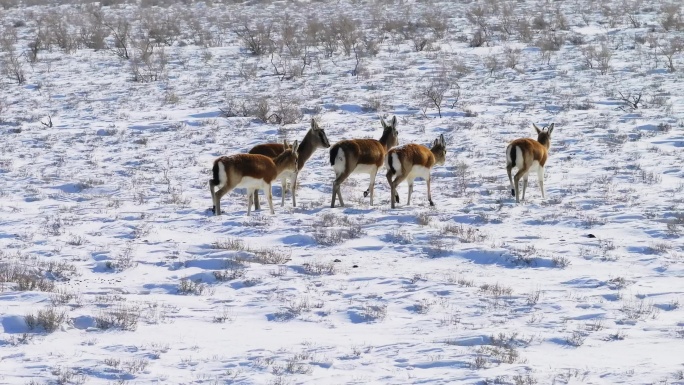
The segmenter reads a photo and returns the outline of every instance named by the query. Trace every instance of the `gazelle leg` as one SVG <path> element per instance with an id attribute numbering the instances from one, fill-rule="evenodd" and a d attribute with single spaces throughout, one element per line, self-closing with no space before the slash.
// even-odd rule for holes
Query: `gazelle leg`
<path id="1" fill-rule="evenodd" d="M 391 181 L 391 175 L 388 174 L 388 181 L 390 182 L 391 192 L 392 203 L 391 204 L 391 208 L 395 208 L 395 200 L 397 204 L 399 200 L 398 197 L 397 189 L 398 185 L 406 179 L 406 176 L 402 175 L 398 175 L 394 180 L 395 181 Z"/>
<path id="2" fill-rule="evenodd" d="M 514 179 L 514 183 L 513 185 L 515 193 L 516 203 L 520 203 L 520 180 L 523 176 L 524 174 L 524 170 L 520 170 L 515 174 Z"/>
<path id="3" fill-rule="evenodd" d="M 248 189 L 247 192 L 247 198 L 248 200 L 247 205 L 248 203 L 247 211 L 247 215 L 250 216 L 251 214 L 251 208 L 254 198 L 255 190 Z"/>
<path id="4" fill-rule="evenodd" d="M 523 202 L 525 199 L 526 187 L 527 189 L 528 183 L 528 173 L 525 173 L 524 177 L 523 178 L 523 182 L 522 197 Z"/>
<path id="5" fill-rule="evenodd" d="M 292 201 L 293 207 L 296 207 L 296 193 L 297 183 L 298 173 L 295 173 L 292 182 L 291 190 L 292 196 Z"/>
<path id="6" fill-rule="evenodd" d="M 339 200 L 341 208 L 342 207 L 344 207 L 344 203 L 343 198 L 341 192 L 341 183 L 340 183 L 338 184 L 337 185 L 337 196 Z"/>
<path id="7" fill-rule="evenodd" d="M 431 178 L 429 174 L 426 179 L 428 198 L 428 199 L 430 206 L 435 206 L 431 196 Z"/>
<path id="8" fill-rule="evenodd" d="M 337 185 L 335 181 L 333 181 L 332 191 L 332 195 L 331 208 L 334 208 L 337 195 Z"/>
<path id="9" fill-rule="evenodd" d="M 286 190 L 287 180 L 288 179 L 284 178 L 282 179 L 281 180 L 281 195 L 282 193 L 281 200 L 281 207 L 284 207 L 285 198 Z"/>
<path id="10" fill-rule="evenodd" d="M 374 186 L 377 173 L 377 169 L 376 168 L 375 172 L 371 172 L 370 175 L 370 182 L 368 191 L 371 193 L 369 193 L 370 197 L 370 205 L 373 206 L 374 190 Z"/>
<path id="11" fill-rule="evenodd" d="M 209 187 L 212 201 L 212 210 L 215 216 L 216 215 L 217 215 L 216 207 L 216 203 L 214 187 L 213 183 L 210 179 L 209 183 Z"/>
<path id="12" fill-rule="evenodd" d="M 230 187 L 227 182 L 226 184 L 217 191 L 214 194 L 215 207 L 215 211 L 216 215 L 221 215 L 220 201 L 223 196 L 231 189 L 231 185 Z"/>
<path id="13" fill-rule="evenodd" d="M 266 193 L 270 210 L 271 214 L 273 215 L 275 214 L 273 206 L 272 193 L 272 185 L 270 184 L 268 184 L 266 188 L 267 189 Z"/>
<path id="14" fill-rule="evenodd" d="M 345 171 L 345 172 L 338 176 L 336 178 L 333 184 L 333 192 L 332 199 L 331 208 L 335 208 L 335 201 L 336 197 L 339 198 L 340 206 L 344 207 L 343 199 L 341 193 L 341 185 L 348 177 L 351 173 L 349 171 Z"/>
<path id="15" fill-rule="evenodd" d="M 408 185 L 408 192 L 407 205 L 410 205 L 413 189 L 413 181 L 410 181 Z"/>
<path id="16" fill-rule="evenodd" d="M 254 209 L 256 210 L 260 210 L 260 206 L 258 190 L 255 190 L 253 194 Z"/>
<path id="17" fill-rule="evenodd" d="M 388 170 L 386 174 L 386 178 L 390 187 L 391 192 L 390 193 L 390 198 L 391 208 L 395 208 L 395 189 L 392 180 L 392 172 Z"/>
<path id="18" fill-rule="evenodd" d="M 538 180 L 540 187 L 542 195 L 542 198 L 545 198 L 544 179 L 544 167 L 542 166 L 540 166 L 537 171 Z"/>
<path id="19" fill-rule="evenodd" d="M 512 174 L 512 170 L 514 166 L 515 165 L 509 165 L 511 166 L 507 166 L 507 173 L 510 184 L 511 190 L 511 195 L 514 196 L 516 195 L 515 190 L 515 188 L 513 184 Z"/>

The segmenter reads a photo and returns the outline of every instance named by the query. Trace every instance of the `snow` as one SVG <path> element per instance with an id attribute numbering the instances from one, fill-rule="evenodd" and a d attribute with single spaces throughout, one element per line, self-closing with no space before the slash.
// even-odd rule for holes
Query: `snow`
<path id="1" fill-rule="evenodd" d="M 365 58 L 359 76 L 351 75 L 357 60 L 338 51 L 331 60 L 320 53 L 302 77 L 279 80 L 269 58 L 249 56 L 229 27 L 223 33 L 223 45 L 204 48 L 191 44 L 166 47 L 166 78 L 150 83 L 132 82 L 130 65 L 109 50 L 41 51 L 37 63 L 24 64 L 27 81 L 23 86 L 4 76 L 0 88 L 0 383 L 328 384 L 652 384 L 684 384 L 682 281 L 684 270 L 683 74 L 676 54 L 677 71 L 669 72 L 650 46 L 633 41 L 654 25 L 662 39 L 680 35 L 657 27 L 658 6 L 639 13 L 642 29 L 625 22 L 609 29 L 597 12 L 586 26 L 574 6 L 561 4 L 573 33 L 584 36 L 585 45 L 564 44 L 546 63 L 534 43 L 496 41 L 489 47 L 470 48 L 464 38 L 473 32 L 464 15 L 469 5 L 435 1 L 432 5 L 450 15 L 451 29 L 428 50 L 416 52 L 409 40 L 386 38 L 377 56 Z M 330 208 L 334 173 L 327 150 L 318 149 L 299 173 L 296 209 L 288 198 L 281 207 L 279 183 L 273 187 L 276 214 L 270 216 L 262 194 L 262 210 L 247 217 L 245 189 L 235 189 L 222 199 L 222 216 L 212 216 L 208 185 L 212 162 L 217 156 L 244 153 L 259 143 L 302 140 L 314 115 L 330 140 L 381 137 L 380 117 L 397 116 L 400 145 L 412 142 L 428 145 L 443 133 L 448 147 L 446 163 L 431 170 L 434 207 L 427 205 L 425 181 L 416 180 L 411 206 L 406 206 L 408 184 L 399 185 L 400 204 L 392 211 L 384 167 L 377 173 L 374 207 L 364 195 L 369 175 L 352 175 L 342 186 L 346 207 Z M 525 202 L 515 204 L 506 174 L 505 144 L 515 138 L 534 137 L 533 124 L 555 124 L 545 179 L 546 199 L 542 199 L 536 178 L 530 178 Z M 256 96 L 291 99 L 307 113 L 296 124 L 264 124 L 253 117 L 222 117 L 221 110 L 231 103 L 252 102 Z M 423 110 L 416 92 L 427 83 L 424 75 L 460 64 L 472 69 L 459 78 L 460 96 L 445 98 L 440 117 L 434 107 Z M 277 2 L 265 5 L 192 6 L 202 23 L 236 14 L 260 16 L 298 7 Z M 402 15 L 404 8 L 343 1 L 309 11 L 323 18 L 342 13 L 356 17 Z M 77 8 L 67 5 L 5 9 L 2 23 L 24 19 L 15 48 L 24 51 L 36 26 L 34 15 Z M 56 287 L 53 291 L 19 290 L 17 282 L 2 282 L 13 265 L 37 271 Z M 613 52 L 608 73 L 586 68 L 580 48 L 607 42 Z M 67 318 L 54 332 L 29 327 L 25 318 L 55 303 Z M 113 312 L 138 320 L 129 327 L 102 328 L 102 318 Z M 503 66 L 504 46 L 523 47 L 518 71 Z M 638 109 L 627 108 L 618 94 L 644 95 Z M 106 12 L 132 15 L 136 6 L 105 8 Z M 485 63 L 495 54 L 501 66 L 492 73 Z M 428 3 L 416 2 L 413 12 L 429 9 Z M 256 76 L 240 75 L 252 67 Z"/>

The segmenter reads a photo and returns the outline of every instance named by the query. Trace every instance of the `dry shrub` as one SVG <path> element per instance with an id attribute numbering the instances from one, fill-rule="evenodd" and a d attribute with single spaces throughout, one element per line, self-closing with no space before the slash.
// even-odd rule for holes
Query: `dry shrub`
<path id="1" fill-rule="evenodd" d="M 30 330 L 34 330 L 38 327 L 42 327 L 47 333 L 51 333 L 57 330 L 67 319 L 67 313 L 66 309 L 60 309 L 52 305 L 40 310 L 36 314 L 30 313 L 25 316 L 25 321 Z"/>
<path id="2" fill-rule="evenodd" d="M 312 226 L 314 229 L 313 237 L 318 244 L 328 246 L 338 244 L 347 240 L 360 237 L 363 233 L 362 227 L 359 223 L 355 223 L 350 220 L 348 216 L 341 215 L 337 215 L 333 213 L 325 213 L 315 221 Z"/>
<path id="3" fill-rule="evenodd" d="M 109 309 L 103 310 L 95 319 L 96 326 L 100 329 L 105 329 L 116 328 L 127 331 L 132 331 L 136 329 L 139 320 L 141 316 L 141 310 L 139 306 L 120 304 Z"/>
<path id="4" fill-rule="evenodd" d="M 0 286 L 8 283 L 13 284 L 14 290 L 23 291 L 39 291 L 50 292 L 54 290 L 55 286 L 54 281 L 45 277 L 45 269 L 38 265 L 32 265 L 15 261 L 4 261 L 0 263 Z"/>
<path id="5" fill-rule="evenodd" d="M 274 43 L 273 36 L 274 24 L 271 20 L 252 22 L 248 17 L 244 17 L 237 21 L 237 26 L 233 31 L 239 38 L 244 48 L 248 50 L 252 54 L 256 56 L 260 56 L 272 53 L 274 50 Z"/>

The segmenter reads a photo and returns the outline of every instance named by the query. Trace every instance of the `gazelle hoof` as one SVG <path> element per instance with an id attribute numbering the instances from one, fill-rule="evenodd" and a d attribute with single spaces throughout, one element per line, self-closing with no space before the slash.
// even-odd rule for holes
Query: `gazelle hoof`
<path id="1" fill-rule="evenodd" d="M 369 195 L 369 190 L 365 190 L 367 191 L 364 191 L 363 195 L 365 196 L 363 197 L 368 197 Z"/>
<path id="2" fill-rule="evenodd" d="M 511 195 L 514 196 L 515 196 L 515 191 L 513 188 L 511 191 Z"/>
<path id="3" fill-rule="evenodd" d="M 399 195 L 397 194 L 395 194 L 394 199 L 396 203 L 399 203 Z"/>
<path id="4" fill-rule="evenodd" d="M 431 200 L 429 200 L 430 207 L 431 206 L 435 206 L 434 202 Z"/>

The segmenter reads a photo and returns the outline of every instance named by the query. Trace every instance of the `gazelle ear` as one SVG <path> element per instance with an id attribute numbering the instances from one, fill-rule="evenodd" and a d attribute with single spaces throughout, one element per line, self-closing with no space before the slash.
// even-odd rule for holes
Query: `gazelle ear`
<path id="1" fill-rule="evenodd" d="M 437 147 L 435 146 L 439 145 L 439 139 L 435 139 L 433 143 L 433 147 Z"/>
<path id="2" fill-rule="evenodd" d="M 548 128 L 548 131 L 549 135 L 551 134 L 554 128 L 555 124 L 556 123 L 551 123 Z"/>
<path id="3" fill-rule="evenodd" d="M 535 123 L 532 123 L 533 126 L 538 134 L 542 133 L 541 132 L 541 131 Z"/>
<path id="4" fill-rule="evenodd" d="M 284 139 L 283 142 L 284 148 L 287 150 L 290 146 L 287 141 L 287 139 Z"/>
<path id="5" fill-rule="evenodd" d="M 387 125 L 383 118 L 381 116 L 381 122 L 383 129 L 387 128 Z"/>
<path id="6" fill-rule="evenodd" d="M 441 134 L 440 135 L 439 139 L 442 145 L 442 146 L 446 146 L 444 136 L 445 135 Z"/>
<path id="7" fill-rule="evenodd" d="M 396 116 L 396 114 L 392 119 L 391 123 L 392 127 L 395 127 L 396 128 L 397 121 Z"/>
<path id="8" fill-rule="evenodd" d="M 311 129 L 315 130 L 319 129 L 318 125 L 313 117 L 311 120 Z"/>
<path id="9" fill-rule="evenodd" d="M 296 152 L 298 148 L 299 145 L 298 140 L 295 140 L 291 148 L 293 152 Z"/>

